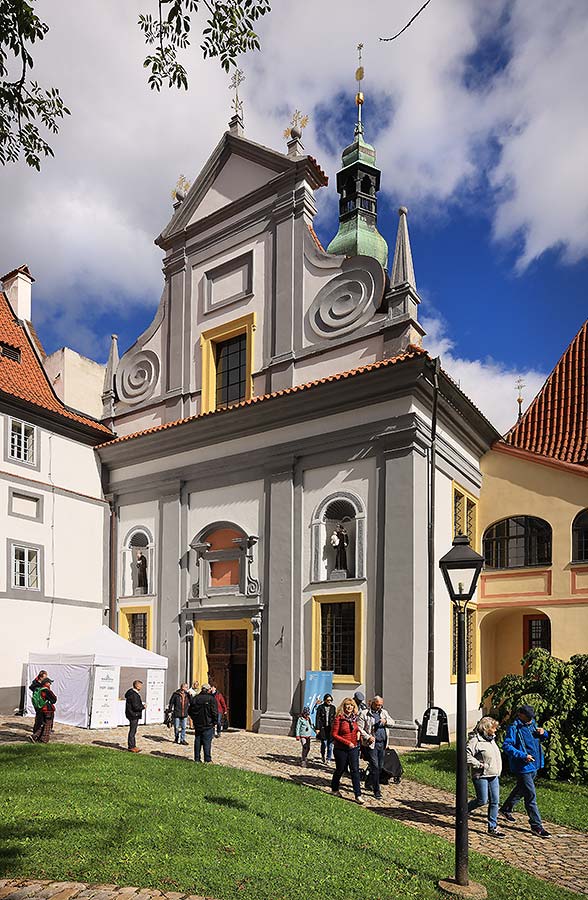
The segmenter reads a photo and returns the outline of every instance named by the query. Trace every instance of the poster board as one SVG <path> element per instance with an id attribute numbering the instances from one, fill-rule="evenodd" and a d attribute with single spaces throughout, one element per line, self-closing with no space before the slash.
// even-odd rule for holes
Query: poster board
<path id="1" fill-rule="evenodd" d="M 118 694 L 119 667 L 113 666 L 95 666 L 94 675 L 89 728 L 110 728 L 119 725 Z"/>
<path id="2" fill-rule="evenodd" d="M 316 708 L 322 702 L 324 694 L 328 693 L 332 694 L 333 688 L 333 671 L 306 671 L 303 707 L 309 706 L 311 713 L 311 720 L 314 726 L 316 718 Z"/>
<path id="3" fill-rule="evenodd" d="M 158 724 L 163 723 L 165 703 L 164 695 L 165 685 L 165 669 L 147 669 L 147 681 L 145 699 L 146 706 L 144 722 L 147 724 Z"/>

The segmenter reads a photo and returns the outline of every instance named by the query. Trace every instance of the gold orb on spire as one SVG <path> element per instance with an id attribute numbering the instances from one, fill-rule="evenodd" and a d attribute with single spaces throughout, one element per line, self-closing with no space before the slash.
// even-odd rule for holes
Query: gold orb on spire
<path id="1" fill-rule="evenodd" d="M 186 196 L 189 191 L 192 183 L 188 181 L 183 174 L 180 174 L 177 182 L 175 187 L 171 190 L 171 196 L 172 200 L 182 199 Z"/>
<path id="2" fill-rule="evenodd" d="M 284 138 L 288 139 L 293 136 L 292 131 L 298 132 L 297 136 L 300 137 L 303 129 L 307 127 L 309 120 L 309 116 L 296 109 L 291 118 L 289 126 L 284 130 L 283 134 Z"/>

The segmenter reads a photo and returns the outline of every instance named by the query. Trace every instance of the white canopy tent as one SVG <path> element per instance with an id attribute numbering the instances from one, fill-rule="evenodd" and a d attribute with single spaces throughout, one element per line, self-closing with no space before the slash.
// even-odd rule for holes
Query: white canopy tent
<path id="1" fill-rule="evenodd" d="M 105 728 L 128 723 L 124 714 L 124 693 L 131 684 L 132 679 L 146 672 L 142 680 L 146 681 L 143 694 L 146 707 L 143 723 L 162 723 L 164 709 L 165 671 L 168 666 L 167 658 L 129 642 L 103 624 L 97 629 L 61 647 L 29 653 L 28 672 L 29 685 L 40 670 L 45 669 L 54 682 L 52 688 L 57 697 L 55 720 L 60 723 L 93 728 Z M 27 691 L 27 715 L 35 715 L 31 694 Z M 128 684 L 121 685 L 121 670 L 131 670 Z"/>

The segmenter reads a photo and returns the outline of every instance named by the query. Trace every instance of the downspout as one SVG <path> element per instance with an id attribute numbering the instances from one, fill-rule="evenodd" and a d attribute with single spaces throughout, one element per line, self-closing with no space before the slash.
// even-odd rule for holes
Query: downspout
<path id="1" fill-rule="evenodd" d="M 109 500 L 110 516 L 109 555 L 110 584 L 109 587 L 109 626 L 113 631 L 117 632 L 116 613 L 116 540 L 117 536 L 116 519 L 116 501 L 114 497 Z"/>
<path id="2" fill-rule="evenodd" d="M 434 707 L 435 647 L 435 523 L 436 499 L 436 448 L 440 358 L 436 357 L 432 362 L 433 399 L 431 425 L 431 441 L 429 455 L 429 492 L 428 515 L 428 640 L 427 663 L 427 707 Z"/>

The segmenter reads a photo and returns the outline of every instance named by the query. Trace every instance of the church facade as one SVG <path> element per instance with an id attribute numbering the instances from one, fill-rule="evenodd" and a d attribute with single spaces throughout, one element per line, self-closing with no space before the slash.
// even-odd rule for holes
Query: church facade
<path id="1" fill-rule="evenodd" d="M 454 713 L 454 622 L 436 562 L 462 529 L 477 543 L 477 505 L 481 482 L 480 459 L 499 435 L 424 349 L 405 208 L 401 208 L 395 250 L 389 275 L 386 242 L 377 230 L 377 195 L 380 179 L 374 148 L 365 142 L 360 121 L 338 176 L 340 230 L 325 252 L 314 231 L 315 194 L 327 181 L 318 163 L 305 153 L 296 127 L 283 154 L 246 139 L 237 114 L 186 196 L 178 193 L 171 221 L 156 241 L 164 251 L 164 292 L 152 325 L 120 359 L 114 340 L 107 369 L 103 420 L 117 436 L 99 446 L 104 488 L 112 510 L 109 608 L 113 628 L 169 658 L 170 690 L 183 680 L 214 681 L 227 694 L 233 725 L 285 734 L 300 707 L 306 670 L 332 670 L 335 701 L 356 691 L 382 694 L 397 723 L 395 740 L 414 740 L 414 721 L 432 701 Z M 475 606 L 468 624 L 469 709 L 475 711 L 479 695 L 479 654 Z"/>

